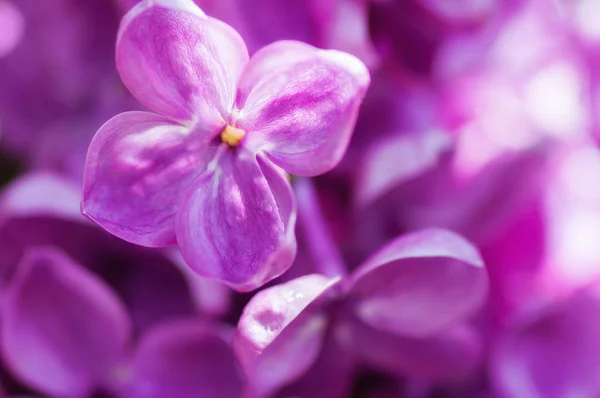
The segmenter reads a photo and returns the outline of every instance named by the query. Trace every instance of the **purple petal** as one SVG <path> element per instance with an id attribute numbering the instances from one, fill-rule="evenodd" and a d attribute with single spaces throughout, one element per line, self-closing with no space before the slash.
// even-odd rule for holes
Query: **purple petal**
<path id="1" fill-rule="evenodd" d="M 357 186 L 357 202 L 362 205 L 370 203 L 404 182 L 420 175 L 424 172 L 434 167 L 437 163 L 441 154 L 449 148 L 450 139 L 446 133 L 434 130 L 419 132 L 415 134 L 407 134 L 388 136 L 376 141 L 364 154 L 364 159 L 359 171 Z"/>
<path id="2" fill-rule="evenodd" d="M 139 345 L 132 361 L 133 379 L 126 395 L 129 398 L 159 398 L 168 397 L 187 398 L 200 397 L 238 398 L 242 396 L 242 379 L 238 372 L 235 356 L 229 343 L 231 334 L 226 329 L 193 321 L 180 321 L 161 325 L 144 336 Z"/>
<path id="3" fill-rule="evenodd" d="M 205 131 L 191 130 L 174 123 L 169 119 L 155 114 L 143 112 L 126 112 L 115 117 L 102 126 L 92 141 L 88 154 L 85 171 L 82 212 L 111 233 L 133 243 L 148 246 L 165 246 L 175 243 L 175 217 L 180 200 L 195 178 L 203 169 L 211 150 L 207 149 Z"/>
<path id="4" fill-rule="evenodd" d="M 208 14 L 229 24 L 239 31 L 246 42 L 251 53 L 255 52 L 261 48 L 278 40 L 295 40 L 312 43 L 317 39 L 318 21 L 312 16 L 311 1 L 279 0 L 254 0 L 250 2 L 243 0 L 195 0 Z"/>
<path id="5" fill-rule="evenodd" d="M 350 347 L 368 364 L 384 371 L 400 376 L 443 378 L 453 378 L 467 374 L 473 369 L 480 359 L 482 348 L 482 343 L 478 334 L 470 327 L 466 325 L 457 325 L 431 336 L 423 338 L 415 338 L 405 337 L 378 330 L 365 324 L 359 320 L 355 319 L 348 322 L 347 327 L 351 337 Z"/>
<path id="6" fill-rule="evenodd" d="M 238 33 L 226 24 L 208 17 L 191 0 L 159 1 L 145 0 L 132 9 L 122 20 L 117 43 L 117 66 L 124 83 L 135 97 L 151 110 L 179 119 L 211 124 L 217 123 L 230 115 L 235 96 L 236 86 L 240 75 L 248 60 L 248 53 L 245 45 Z"/>
<path id="7" fill-rule="evenodd" d="M 600 396 L 600 313 L 600 300 L 597 296 L 583 292 L 553 306 L 537 311 L 503 335 L 492 358 L 492 377 L 499 392 L 508 397 L 540 397 L 549 398 L 572 397 L 593 397 Z"/>
<path id="8" fill-rule="evenodd" d="M 42 172 L 25 174 L 4 190 L 0 203 L 0 218 L 42 215 L 47 215 L 84 222 L 79 211 L 80 194 L 76 186 L 63 178 L 54 174 Z"/>
<path id="9" fill-rule="evenodd" d="M 378 329 L 414 337 L 422 337 L 436 333 L 454 323 L 459 322 L 479 309 L 487 294 L 487 275 L 477 249 L 461 237 L 449 231 L 438 229 L 430 229 L 401 236 L 387 245 L 354 272 L 349 297 L 352 301 L 357 315 L 366 323 Z"/>
<path id="10" fill-rule="evenodd" d="M 253 389 L 260 397 L 296 379 L 306 372 L 319 356 L 325 335 L 328 321 L 325 308 L 338 285 L 339 279 L 329 279 L 320 275 L 312 274 L 264 290 L 256 294 L 245 308 L 239 322 L 234 340 L 234 349 L 248 377 Z"/>
<path id="11" fill-rule="evenodd" d="M 177 239 L 183 258 L 192 269 L 202 276 L 217 279 L 239 291 L 247 291 L 255 289 L 286 271 L 292 264 L 296 250 L 294 231 L 296 213 L 294 200 L 289 184 L 278 170 L 267 160 L 242 150 L 235 152 L 226 148 L 214 169 L 205 173 L 196 182 L 183 201 L 177 219 Z"/>
<path id="12" fill-rule="evenodd" d="M 328 333 L 324 342 L 319 356 L 314 363 L 302 377 L 290 385 L 285 387 L 279 392 L 278 396 L 283 397 L 339 398 L 349 397 L 357 367 L 354 355 L 349 350 L 342 346 L 338 340 L 337 335 L 335 333 Z"/>
<path id="13" fill-rule="evenodd" d="M 186 280 L 196 308 L 202 313 L 216 318 L 226 315 L 231 308 L 233 296 L 230 288 L 217 281 L 202 277 L 189 268 L 182 257 L 179 250 L 174 249 L 166 249 L 168 257 L 173 261 L 183 274 Z"/>
<path id="14" fill-rule="evenodd" d="M 115 244 L 97 250 L 102 250 L 103 261 L 99 266 L 98 272 L 103 278 L 119 295 L 123 300 L 131 317 L 135 332 L 140 333 L 166 321 L 183 317 L 189 317 L 197 314 L 191 289 L 188 285 L 183 272 L 161 251 L 131 245 L 121 241 L 123 245 L 117 250 Z"/>
<path id="15" fill-rule="evenodd" d="M 6 362 L 13 374 L 28 385 L 51 396 L 77 397 L 85 396 L 107 378 L 112 366 L 116 365 L 128 340 L 130 329 L 129 319 L 123 306 L 111 290 L 95 277 L 59 252 L 52 249 L 39 249 L 30 252 L 20 265 L 17 275 L 6 296 L 3 308 L 1 328 L 2 348 Z"/>
<path id="16" fill-rule="evenodd" d="M 236 102 L 241 111 L 237 125 L 248 132 L 246 144 L 252 149 L 265 151 L 274 163 L 293 174 L 308 176 L 324 173 L 334 167 L 344 154 L 354 127 L 358 110 L 370 81 L 368 70 L 360 60 L 348 54 L 332 50 L 324 51 L 299 42 L 281 41 L 265 47 L 255 54 L 242 75 Z"/>
<path id="17" fill-rule="evenodd" d="M 498 12 L 500 2 L 496 0 L 448 0 L 443 2 L 432 0 L 418 0 L 417 2 L 427 9 L 433 14 L 443 20 L 451 24 L 473 24 L 479 22 L 483 22 L 495 12 Z"/>
<path id="18" fill-rule="evenodd" d="M 78 186 L 53 174 L 41 173 L 34 173 L 24 175 L 5 188 L 0 203 L 0 301 L 5 289 L 10 285 L 18 264 L 29 247 L 50 246 L 63 249 L 74 259 L 81 264 L 89 265 L 97 262 L 97 258 L 107 246 L 111 247 L 117 239 L 105 233 L 83 217 L 79 211 L 80 192 Z"/>
<path id="19" fill-rule="evenodd" d="M 378 69 L 379 63 L 379 57 L 371 41 L 369 29 L 369 10 L 370 2 L 366 0 L 335 0 L 325 1 L 315 0 L 313 6 L 317 7 L 320 14 L 320 18 L 324 24 L 324 43 L 318 46 L 324 48 L 330 48 L 347 52 L 356 56 L 366 63 L 370 70 Z"/>
<path id="20" fill-rule="evenodd" d="M 25 22 L 20 10 L 9 2 L 3 1 L 0 4 L 0 59 L 10 53 L 21 41 L 25 30 Z"/>

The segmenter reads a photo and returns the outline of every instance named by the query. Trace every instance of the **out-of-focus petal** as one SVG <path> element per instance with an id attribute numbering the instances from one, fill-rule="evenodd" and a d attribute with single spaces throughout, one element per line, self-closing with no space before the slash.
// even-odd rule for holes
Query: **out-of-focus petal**
<path id="1" fill-rule="evenodd" d="M 43 172 L 36 172 L 24 175 L 4 190 L 0 202 L 0 218 L 40 215 L 50 215 L 83 222 L 79 209 L 80 194 L 74 184 L 55 174 Z"/>
<path id="2" fill-rule="evenodd" d="M 296 40 L 304 42 L 313 43 L 318 39 L 318 22 L 312 14 L 310 1 L 282 0 L 255 0 L 251 2 L 244 0 L 196 0 L 197 4 L 205 10 L 208 14 L 229 24 L 239 31 L 246 42 L 251 54 L 265 46 L 279 40 Z"/>
<path id="3" fill-rule="evenodd" d="M 248 132 L 246 144 L 253 150 L 263 150 L 274 163 L 293 174 L 308 176 L 324 173 L 334 167 L 341 159 L 346 149 L 356 121 L 358 110 L 370 81 L 369 72 L 361 61 L 349 54 L 332 50 L 320 50 L 306 44 L 290 41 L 281 41 L 263 48 L 254 55 L 241 77 L 236 105 L 242 110 L 236 125 Z"/>
<path id="4" fill-rule="evenodd" d="M 600 395 L 600 312 L 600 298 L 590 292 L 581 292 L 570 298 L 530 314 L 509 330 L 504 332 L 492 358 L 492 378 L 501 396 L 531 398 L 538 397 L 551 398 L 574 397 L 594 397 Z"/>
<path id="5" fill-rule="evenodd" d="M 54 249 L 38 249 L 29 253 L 20 265 L 14 281 L 7 293 L 2 310 L 1 339 L 4 358 L 13 374 L 28 385 L 51 396 L 75 397 L 86 396 L 102 383 L 119 360 L 129 336 L 130 324 L 124 307 L 111 290 L 87 271 Z"/>
<path id="6" fill-rule="evenodd" d="M 242 396 L 243 381 L 238 371 L 235 356 L 230 345 L 230 333 L 223 327 L 184 320 L 164 324 L 150 331 L 141 340 L 132 361 L 133 378 L 125 396 L 129 398 L 161 398 L 166 397 L 189 398 L 201 397 L 214 398 L 238 398 Z"/>
<path id="7" fill-rule="evenodd" d="M 203 277 L 194 272 L 185 262 L 178 248 L 170 248 L 166 249 L 168 257 L 173 261 L 183 274 L 187 282 L 193 300 L 196 307 L 201 313 L 216 317 L 224 316 L 230 309 L 232 303 L 233 291 L 227 286 L 217 281 Z"/>
<path id="8" fill-rule="evenodd" d="M 184 259 L 191 268 L 202 276 L 217 279 L 239 291 L 253 290 L 285 272 L 292 264 L 296 250 L 294 231 L 296 212 L 294 200 L 289 184 L 278 170 L 267 160 L 243 150 L 236 152 L 227 149 L 214 165 L 215 169 L 205 173 L 196 181 L 183 201 L 177 217 L 177 241 Z"/>
<path id="9" fill-rule="evenodd" d="M 82 207 L 82 212 L 111 233 L 133 243 L 148 246 L 165 246 L 175 243 L 175 216 L 181 199 L 195 178 L 202 172 L 211 152 L 207 145 L 206 131 L 192 130 L 174 123 L 169 119 L 155 114 L 143 112 L 128 112 L 119 115 L 108 121 L 97 133 L 90 146 L 86 163 Z"/>
<path id="10" fill-rule="evenodd" d="M 430 229 L 401 236 L 388 244 L 354 272 L 349 297 L 359 318 L 377 329 L 414 337 L 422 337 L 436 333 L 454 323 L 459 322 L 479 309 L 487 293 L 487 274 L 476 248 L 463 238 L 449 231 L 438 229 Z"/>
<path id="11" fill-rule="evenodd" d="M 421 174 L 436 165 L 440 155 L 443 151 L 449 148 L 450 140 L 447 134 L 436 130 L 431 130 L 416 134 L 406 134 L 388 136 L 376 141 L 367 151 L 358 175 L 356 199 L 359 204 L 367 204 L 380 197 L 402 183 Z"/>
<path id="12" fill-rule="evenodd" d="M 458 377 L 465 375 L 475 367 L 480 359 L 482 351 L 482 343 L 479 335 L 470 327 L 466 325 L 455 325 L 434 335 L 422 338 L 416 338 L 404 337 L 372 328 L 356 318 L 348 322 L 347 327 L 351 337 L 349 347 L 355 350 L 365 363 L 382 370 L 400 376 L 427 377 L 444 379 Z"/>
<path id="13" fill-rule="evenodd" d="M 341 398 L 348 397 L 354 381 L 355 372 L 357 368 L 356 359 L 353 352 L 341 345 L 335 332 L 328 333 L 322 346 L 320 355 L 306 373 L 295 382 L 283 388 L 276 396 L 280 397 Z"/>
<path id="14" fill-rule="evenodd" d="M 499 7 L 499 1 L 495 0 L 449 0 L 441 2 L 433 0 L 418 0 L 417 3 L 428 9 L 431 13 L 448 23 L 457 25 L 464 24 L 472 24 L 480 22 L 485 22 L 486 18 L 490 17 Z"/>
<path id="15" fill-rule="evenodd" d="M 325 337 L 328 321 L 325 310 L 330 297 L 334 293 L 340 278 L 330 279 L 320 275 L 312 274 L 267 289 L 257 293 L 247 305 L 239 321 L 234 341 L 234 350 L 248 377 L 251 388 L 258 396 L 264 396 L 293 381 L 305 373 L 318 357 Z"/>
<path id="16" fill-rule="evenodd" d="M 335 49 L 345 51 L 358 57 L 372 70 L 376 68 L 379 62 L 378 55 L 370 40 L 368 14 L 370 3 L 368 0 L 331 0 L 327 1 L 319 0 L 312 0 L 313 5 L 317 10 L 318 18 L 321 22 L 323 33 L 321 33 L 323 44 L 317 44 L 318 47 Z"/>
<path id="17" fill-rule="evenodd" d="M 175 319 L 192 316 L 197 314 L 191 289 L 188 285 L 183 272 L 162 251 L 131 245 L 119 240 L 122 245 L 117 245 L 112 241 L 113 245 L 102 247 L 101 259 L 96 260 L 99 262 L 97 271 L 102 277 L 119 295 L 123 300 L 131 317 L 135 332 L 139 334 L 159 324 Z"/>
<path id="18" fill-rule="evenodd" d="M 135 6 L 123 19 L 119 32 L 116 55 L 117 67 L 126 86 L 139 101 L 150 109 L 177 119 L 211 124 L 230 115 L 235 96 L 236 85 L 242 71 L 248 60 L 248 54 L 245 44 L 237 32 L 222 22 L 208 17 L 191 0 L 157 1 L 146 0 Z"/>
<path id="19" fill-rule="evenodd" d="M 99 251 L 114 242 L 115 238 L 105 233 L 83 217 L 79 213 L 80 191 L 79 186 L 54 174 L 44 173 L 30 173 L 22 176 L 4 189 L 0 202 L 0 302 L 3 295 L 2 292 L 10 285 L 18 264 L 29 247 L 50 246 L 64 250 L 78 263 L 87 265 L 95 262 Z"/>
<path id="20" fill-rule="evenodd" d="M 17 7 L 13 5 L 10 1 L 3 1 L 0 2 L 0 59 L 4 56 L 8 54 L 18 45 L 22 38 L 25 30 L 25 22 L 23 16 Z"/>

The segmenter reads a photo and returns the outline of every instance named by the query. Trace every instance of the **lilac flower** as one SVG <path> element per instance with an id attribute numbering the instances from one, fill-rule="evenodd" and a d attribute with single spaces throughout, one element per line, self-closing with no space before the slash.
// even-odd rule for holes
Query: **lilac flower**
<path id="1" fill-rule="evenodd" d="M 10 2 L 3 0 L 0 4 L 0 58 L 1 58 L 10 53 L 19 43 L 22 38 L 24 30 L 24 24 L 23 17 L 19 10 Z"/>
<path id="2" fill-rule="evenodd" d="M 111 289 L 91 273 L 78 265 L 57 249 L 39 248 L 29 252 L 19 266 L 14 279 L 4 296 L 0 323 L 2 353 L 11 372 L 19 379 L 34 389 L 53 396 L 76 397 L 87 396 L 96 389 L 111 384 L 111 373 L 116 370 L 130 336 L 130 321 L 124 306 Z"/>
<path id="3" fill-rule="evenodd" d="M 181 0 L 176 2 L 145 1 L 133 8 L 123 19 L 117 43 L 117 65 L 124 83 L 140 102 L 157 113 L 133 112 L 120 114 L 109 121 L 99 130 L 90 147 L 87 160 L 82 207 L 83 213 L 117 236 L 134 243 L 147 246 L 165 246 L 177 243 L 186 262 L 199 274 L 220 280 L 240 291 L 252 290 L 284 272 L 291 264 L 295 251 L 294 227 L 295 221 L 294 199 L 282 170 L 298 175 L 311 176 L 328 171 L 339 162 L 348 143 L 362 98 L 369 83 L 369 74 L 364 65 L 351 55 L 331 50 L 319 50 L 303 43 L 288 41 L 277 42 L 262 49 L 250 59 L 242 38 L 230 26 L 206 16 L 192 1 Z"/>
<path id="4" fill-rule="evenodd" d="M 600 395 L 600 342 L 598 338 L 600 331 L 600 298 L 596 284 L 559 300 L 553 300 L 523 314 L 508 328 L 502 332 L 494 349 L 492 364 L 492 378 L 500 396 L 557 398 L 571 396 L 592 397 Z"/>
<path id="5" fill-rule="evenodd" d="M 238 369 L 236 360 L 231 345 L 232 330 L 226 327 L 190 319 L 165 323 L 151 330 L 142 338 L 135 351 L 131 365 L 131 379 L 122 394 L 123 398 L 160 398 L 169 396 L 181 398 L 202 396 L 224 398 L 241 398 L 243 388 L 243 379 Z"/>
<path id="6" fill-rule="evenodd" d="M 111 1 L 97 0 L 86 1 L 58 0 L 51 3 L 41 3 L 35 0 L 1 0 L 0 5 L 0 101 L 1 149 L 15 155 L 25 167 L 50 166 L 81 180 L 83 160 L 93 132 L 109 114 L 132 108 L 131 101 L 119 81 L 114 65 L 114 44 L 120 14 Z M 41 151 L 46 159 L 43 163 L 37 160 Z M 52 158 L 53 164 L 49 165 L 47 159 Z"/>
<path id="7" fill-rule="evenodd" d="M 439 96 L 432 85 L 422 80 L 399 74 L 379 73 L 373 81 L 357 122 L 357 128 L 348 152 L 354 157 L 346 157 L 355 169 L 355 184 L 354 201 L 361 206 L 371 203 L 403 183 L 413 179 L 435 167 L 441 156 L 451 148 L 452 138 L 442 122 Z"/>
<path id="8" fill-rule="evenodd" d="M 167 321 L 195 316 L 221 315 L 228 310 L 228 302 L 222 285 L 199 280 L 199 276 L 180 273 L 176 264 L 179 260 L 177 254 L 162 252 L 132 245 L 106 233 L 80 215 L 78 207 L 80 195 L 76 184 L 51 174 L 30 174 L 22 177 L 6 188 L 0 200 L 0 325 L 2 329 L 2 354 L 7 360 L 8 371 L 26 386 L 52 396 L 80 397 L 97 390 L 119 391 L 142 387 L 129 377 L 136 363 L 129 364 L 124 345 L 133 342 L 131 337 L 151 335 Z M 217 361 L 215 356 L 198 355 L 197 360 Z"/>
<path id="9" fill-rule="evenodd" d="M 3 292 L 11 286 L 19 264 L 26 253 L 38 247 L 49 247 L 64 252 L 70 258 L 96 274 L 117 292 L 125 304 L 132 319 L 135 331 L 140 332 L 156 324 L 175 317 L 190 316 L 195 313 L 221 315 L 228 310 L 228 294 L 222 285 L 200 281 L 198 276 L 180 272 L 176 254 L 165 253 L 129 244 L 105 232 L 79 214 L 80 194 L 77 185 L 53 174 L 37 173 L 23 176 L 7 187 L 0 198 L 0 302 Z"/>
<path id="10" fill-rule="evenodd" d="M 229 24 L 239 31 L 244 38 L 251 54 L 264 46 L 279 40 L 296 40 L 320 47 L 346 51 L 358 57 L 371 67 L 377 64 L 377 56 L 371 44 L 368 29 L 368 0 L 308 0 L 304 1 L 282 0 L 257 0 L 250 3 L 243 0 L 195 0 L 197 4 L 207 12 Z"/>
<path id="11" fill-rule="evenodd" d="M 347 363 L 348 350 L 365 363 L 393 374 L 440 378 L 454 377 L 469 371 L 479 359 L 480 342 L 477 333 L 466 322 L 479 308 L 486 295 L 487 277 L 476 249 L 455 234 L 442 230 L 428 230 L 404 236 L 392 241 L 346 278 L 309 275 L 260 291 L 248 304 L 240 320 L 234 342 L 234 347 L 248 378 L 251 390 L 258 396 L 267 396 L 313 372 L 312 366 L 323 366 L 318 360 L 323 350 L 336 349 L 347 353 L 327 356 L 340 359 L 319 370 L 321 377 L 340 371 L 339 367 Z M 336 382 L 345 387 L 353 371 L 352 367 L 337 375 Z M 344 396 L 344 387 L 337 392 L 329 396 Z"/>

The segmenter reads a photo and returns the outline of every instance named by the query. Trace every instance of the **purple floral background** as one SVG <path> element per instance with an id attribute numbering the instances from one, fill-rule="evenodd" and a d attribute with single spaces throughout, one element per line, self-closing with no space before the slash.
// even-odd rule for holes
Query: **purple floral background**
<path id="1" fill-rule="evenodd" d="M 0 0 L 0 397 L 121 398 L 600 398 L 600 0 Z"/>

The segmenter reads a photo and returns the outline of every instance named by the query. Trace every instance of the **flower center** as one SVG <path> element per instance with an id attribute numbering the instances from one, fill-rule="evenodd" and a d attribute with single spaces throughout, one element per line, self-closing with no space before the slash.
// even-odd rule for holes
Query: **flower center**
<path id="1" fill-rule="evenodd" d="M 220 134 L 221 140 L 229 145 L 234 147 L 238 145 L 241 141 L 245 135 L 245 131 L 241 129 L 234 127 L 230 125 L 226 125 L 223 129 Z"/>

